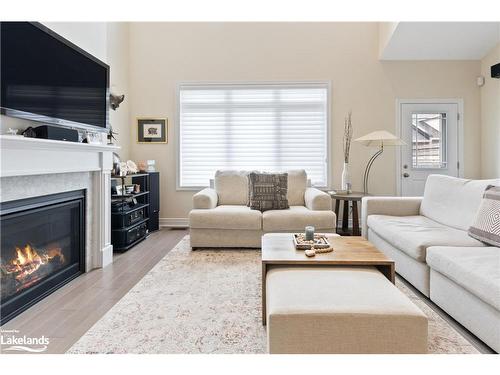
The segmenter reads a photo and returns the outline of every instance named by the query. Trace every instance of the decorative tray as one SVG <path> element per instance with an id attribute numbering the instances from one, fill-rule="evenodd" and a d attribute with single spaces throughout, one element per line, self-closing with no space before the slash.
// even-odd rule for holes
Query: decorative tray
<path id="1" fill-rule="evenodd" d="M 313 244 L 315 249 L 324 249 L 332 247 L 325 235 L 314 234 L 314 241 L 305 241 L 305 235 L 301 233 L 302 234 L 293 234 L 294 245 L 297 250 L 310 250 Z"/>

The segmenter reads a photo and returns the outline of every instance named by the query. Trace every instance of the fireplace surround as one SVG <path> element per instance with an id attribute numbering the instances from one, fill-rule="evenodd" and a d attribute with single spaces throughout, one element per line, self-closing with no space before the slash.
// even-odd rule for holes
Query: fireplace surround
<path id="1" fill-rule="evenodd" d="M 1 324 L 3 324 L 85 271 L 85 189 L 0 203 L 1 249 L 0 257 L 1 307 Z"/>
<path id="2" fill-rule="evenodd" d="M 20 136 L 0 135 L 0 201 L 4 209 L 14 202 L 33 198 L 35 203 L 40 196 L 46 198 L 55 194 L 77 192 L 85 196 L 82 204 L 84 231 L 81 235 L 84 239 L 84 252 L 79 266 L 73 266 L 85 272 L 108 266 L 113 260 L 113 247 L 111 243 L 111 196 L 110 179 L 113 152 L 119 152 L 119 147 L 112 145 L 89 144 L 29 138 Z M 35 251 L 44 263 L 49 257 L 56 266 L 61 259 L 57 253 L 57 246 L 53 249 L 43 245 L 30 244 L 18 244 L 21 255 L 35 257 Z M 17 319 L 13 319 L 3 327 L 16 329 Z"/>

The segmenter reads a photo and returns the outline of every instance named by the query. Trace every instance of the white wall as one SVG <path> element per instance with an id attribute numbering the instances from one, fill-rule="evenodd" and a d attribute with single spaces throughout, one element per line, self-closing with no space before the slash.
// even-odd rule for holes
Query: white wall
<path id="1" fill-rule="evenodd" d="M 481 133 L 481 174 L 482 178 L 500 178 L 500 79 L 491 78 L 490 69 L 492 65 L 500 63 L 500 43 L 495 47 L 481 60 L 481 73 L 485 78 L 485 85 L 480 89 L 481 105 L 481 122 L 482 126 Z"/>
<path id="2" fill-rule="evenodd" d="M 474 80 L 480 71 L 480 63 L 476 61 L 462 61 L 380 62 L 378 58 L 379 46 L 378 23 L 149 23 L 130 24 L 130 91 L 131 157 L 135 160 L 156 159 L 161 176 L 161 218 L 186 218 L 191 206 L 192 192 L 175 190 L 176 167 L 175 140 L 176 132 L 176 84 L 185 81 L 264 81 L 329 80 L 332 84 L 332 129 L 330 143 L 332 153 L 333 187 L 339 187 L 342 164 L 342 149 L 341 142 L 344 117 L 351 108 L 353 112 L 354 138 L 379 129 L 395 132 L 395 98 L 463 98 L 465 105 L 465 176 L 475 178 L 480 177 L 480 95 Z M 169 117 L 169 143 L 164 145 L 136 144 L 136 117 L 142 116 Z M 375 194 L 395 194 L 395 151 L 388 149 L 372 167 L 370 187 Z M 354 189 L 361 189 L 364 166 L 374 150 L 353 143 L 351 169 Z"/>
<path id="3" fill-rule="evenodd" d="M 52 30 L 101 60 L 107 63 L 107 24 L 104 22 L 40 22 Z"/>

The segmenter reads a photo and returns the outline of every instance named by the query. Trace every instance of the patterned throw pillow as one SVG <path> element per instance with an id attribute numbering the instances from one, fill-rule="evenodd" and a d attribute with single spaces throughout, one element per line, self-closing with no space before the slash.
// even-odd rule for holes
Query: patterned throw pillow
<path id="1" fill-rule="evenodd" d="M 284 173 L 280 174 L 262 173 L 251 172 L 249 175 L 249 205 L 251 209 L 262 211 L 280 209 L 285 209 L 289 208 L 287 197 L 288 174 Z"/>
<path id="2" fill-rule="evenodd" d="M 470 227 L 468 232 L 470 236 L 475 238 L 485 243 L 493 246 L 500 247 L 500 187 L 493 186 L 489 185 L 486 189 L 473 225 Z"/>

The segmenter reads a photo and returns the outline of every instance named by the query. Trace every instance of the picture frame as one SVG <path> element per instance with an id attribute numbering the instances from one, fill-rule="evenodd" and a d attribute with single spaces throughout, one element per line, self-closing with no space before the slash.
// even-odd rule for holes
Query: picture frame
<path id="1" fill-rule="evenodd" d="M 149 143 L 151 144 L 156 143 L 163 144 L 168 143 L 168 118 L 137 118 L 137 143 Z"/>

